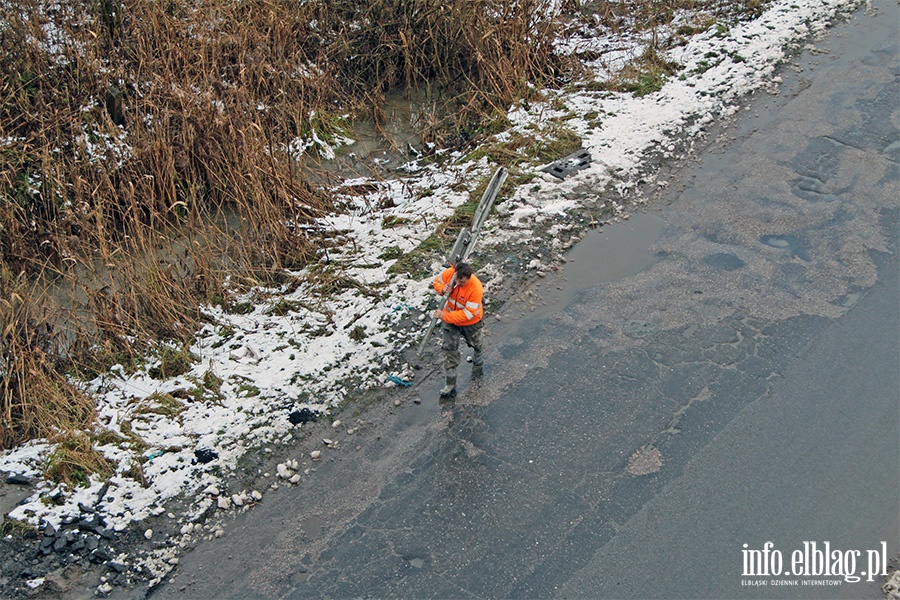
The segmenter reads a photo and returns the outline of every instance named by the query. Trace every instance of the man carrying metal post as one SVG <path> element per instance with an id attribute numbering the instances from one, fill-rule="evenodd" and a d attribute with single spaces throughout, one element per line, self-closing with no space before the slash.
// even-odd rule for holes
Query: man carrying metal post
<path id="1" fill-rule="evenodd" d="M 442 321 L 443 339 L 442 345 L 445 386 L 439 391 L 442 397 L 452 396 L 456 389 L 457 369 L 460 362 L 459 337 L 463 338 L 468 346 L 474 349 L 473 366 L 473 377 L 482 376 L 483 360 L 483 286 L 468 263 L 461 262 L 446 269 L 433 282 L 434 288 L 439 295 L 444 295 L 447 286 L 451 286 L 447 302 L 443 309 L 434 310 L 433 317 Z"/>
<path id="2" fill-rule="evenodd" d="M 480 231 L 508 175 L 505 167 L 499 167 L 491 178 L 477 207 L 470 228 L 462 228 L 447 258 L 448 267 L 434 281 L 434 288 L 443 298 L 441 307 L 433 312 L 433 318 L 419 346 L 417 354 L 421 356 L 437 323 L 442 323 L 443 335 L 444 366 L 446 385 L 441 390 L 441 397 L 451 396 L 456 390 L 456 371 L 460 360 L 458 345 L 460 335 L 475 350 L 473 376 L 477 377 L 482 374 L 483 356 L 483 286 L 466 260 L 473 249 Z"/>

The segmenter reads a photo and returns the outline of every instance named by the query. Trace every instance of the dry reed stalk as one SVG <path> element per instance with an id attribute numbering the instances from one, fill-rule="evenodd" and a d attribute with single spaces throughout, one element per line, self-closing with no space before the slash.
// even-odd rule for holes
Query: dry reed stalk
<path id="1" fill-rule="evenodd" d="M 58 320 L 48 309 L 53 304 L 45 288 L 32 282 L 22 273 L 15 274 L 0 264 L 0 449 L 6 449 L 34 437 L 48 437 L 61 429 L 79 429 L 89 426 L 95 417 L 93 401 L 78 390 L 61 374 L 60 366 L 56 361 L 59 340 L 55 325 Z"/>
<path id="2" fill-rule="evenodd" d="M 3 443 L 45 431 L 32 423 L 29 390 L 43 390 L 53 398 L 75 398 L 59 371 L 65 363 L 87 369 L 137 355 L 159 338 L 186 339 L 199 320 L 198 304 L 222 296 L 226 272 L 247 280 L 310 263 L 327 240 L 304 229 L 332 207 L 331 199 L 308 184 L 284 148 L 336 114 L 374 114 L 387 91 L 436 86 L 448 100 L 432 112 L 430 139 L 452 142 L 468 139 L 516 99 L 556 77 L 566 68 L 552 50 L 557 24 L 548 18 L 550 0 L 374 0 L 365 4 L 348 0 L 252 0 L 236 3 L 207 0 L 76 1 L 58 8 L 48 28 L 41 0 L 22 0 L 0 7 L 5 26 L 0 33 L 0 140 L 0 185 L 0 268 L 37 275 L 49 264 L 65 277 L 70 313 L 79 315 L 62 335 L 65 349 L 38 349 L 18 324 L 4 338 L 4 399 L 11 429 Z M 117 125 L 105 101 L 114 86 L 124 94 L 124 121 Z M 25 307 L 9 302 L 0 312 L 12 324 Z M 73 420 L 80 422 L 86 413 L 77 409 Z M 24 295 L 26 305 L 41 298 Z"/>

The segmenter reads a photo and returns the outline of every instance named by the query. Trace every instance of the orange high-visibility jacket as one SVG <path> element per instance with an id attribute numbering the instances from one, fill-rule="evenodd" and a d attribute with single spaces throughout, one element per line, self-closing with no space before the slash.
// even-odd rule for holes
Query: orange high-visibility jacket
<path id="1" fill-rule="evenodd" d="M 456 285 L 450 293 L 449 299 L 444 309 L 442 318 L 445 322 L 459 326 L 466 326 L 475 324 L 483 318 L 483 285 L 473 273 L 464 287 Z M 452 265 L 436 277 L 433 283 L 434 287 L 439 294 L 443 294 L 445 286 L 449 283 L 455 271 Z"/>

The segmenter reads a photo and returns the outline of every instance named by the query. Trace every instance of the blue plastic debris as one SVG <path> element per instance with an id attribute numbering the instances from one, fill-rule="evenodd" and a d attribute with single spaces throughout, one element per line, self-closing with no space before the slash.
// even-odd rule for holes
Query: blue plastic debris
<path id="1" fill-rule="evenodd" d="M 395 383 L 402 386 L 408 387 L 413 385 L 413 382 L 402 379 L 394 375 L 392 375 L 387 377 L 386 381 Z"/>

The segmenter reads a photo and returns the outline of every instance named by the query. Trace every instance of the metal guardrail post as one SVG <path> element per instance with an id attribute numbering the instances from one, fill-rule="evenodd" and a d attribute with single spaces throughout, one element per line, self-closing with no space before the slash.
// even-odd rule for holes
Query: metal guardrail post
<path id="1" fill-rule="evenodd" d="M 488 184 L 477 208 L 470 228 L 462 228 L 447 258 L 447 264 L 454 266 L 465 260 L 474 248 L 479 233 L 508 175 L 507 170 L 503 167 L 499 167 Z M 417 356 L 421 356 L 433 331 L 440 319 L 433 318 L 417 351 Z M 455 274 L 445 288 L 439 308 L 443 310 L 447 303 L 456 278 Z"/>

